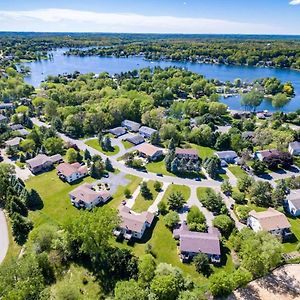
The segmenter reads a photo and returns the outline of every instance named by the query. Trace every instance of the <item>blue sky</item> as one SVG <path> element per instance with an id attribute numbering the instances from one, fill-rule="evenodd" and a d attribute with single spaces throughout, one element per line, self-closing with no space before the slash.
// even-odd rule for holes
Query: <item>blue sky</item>
<path id="1" fill-rule="evenodd" d="M 182 0 L 105 0 L 53 0 L 49 1 L 39 0 L 12 0 L 10 1 L 1 1 L 0 12 L 0 31 L 48 31 L 53 32 L 58 31 L 81 32 L 138 32 L 145 33 L 149 32 L 158 33 L 217 33 L 278 34 L 300 34 L 300 0 Z"/>

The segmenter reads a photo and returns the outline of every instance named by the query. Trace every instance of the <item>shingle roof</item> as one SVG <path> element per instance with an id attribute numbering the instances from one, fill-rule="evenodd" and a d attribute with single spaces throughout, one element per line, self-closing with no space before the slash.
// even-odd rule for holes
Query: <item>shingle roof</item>
<path id="1" fill-rule="evenodd" d="M 125 120 L 122 122 L 122 126 L 129 127 L 135 131 L 139 131 L 137 130 L 139 129 L 141 125 L 139 123 L 129 120 Z"/>
<path id="2" fill-rule="evenodd" d="M 137 150 L 142 153 L 146 155 L 146 156 L 150 156 L 150 157 L 154 155 L 159 151 L 162 151 L 162 149 L 153 145 L 148 143 L 143 143 L 145 144 L 142 144 L 136 147 L 136 151 Z"/>
<path id="3" fill-rule="evenodd" d="M 19 137 L 16 137 L 12 139 L 5 142 L 5 145 L 8 146 L 18 146 L 23 139 Z"/>
<path id="4" fill-rule="evenodd" d="M 279 155 L 279 151 L 275 149 L 271 150 L 265 150 L 257 151 L 257 154 L 259 154 L 263 157 L 261 158 L 266 158 L 272 155 Z"/>
<path id="5" fill-rule="evenodd" d="M 231 158 L 235 158 L 237 157 L 237 153 L 234 151 L 221 151 L 214 153 L 221 159 Z"/>
<path id="6" fill-rule="evenodd" d="M 116 136 L 120 136 L 126 133 L 126 130 L 122 127 L 115 127 L 117 128 L 113 128 L 109 130 L 109 132 Z"/>
<path id="7" fill-rule="evenodd" d="M 7 117 L 3 116 L 5 115 L 0 114 L 0 121 L 7 120 Z"/>
<path id="8" fill-rule="evenodd" d="M 76 199 L 74 200 L 77 201 L 82 201 L 86 203 L 91 203 L 99 196 L 100 196 L 99 192 L 92 190 L 92 185 L 87 183 L 79 186 L 69 193 L 70 196 Z"/>
<path id="9" fill-rule="evenodd" d="M 139 134 L 135 134 L 137 135 L 131 135 L 125 139 L 127 140 L 127 141 L 135 145 L 137 145 L 142 143 L 146 140 Z"/>
<path id="10" fill-rule="evenodd" d="M 140 126 L 139 132 L 141 133 L 145 133 L 149 135 L 151 135 L 156 132 L 157 132 L 157 130 L 146 126 L 142 126 L 141 128 Z"/>
<path id="11" fill-rule="evenodd" d="M 38 154 L 37 156 L 31 159 L 25 161 L 31 168 L 35 168 L 44 164 L 48 162 L 55 163 L 61 160 L 62 160 L 62 156 L 59 154 L 58 154 L 51 156 L 50 157 L 44 154 Z"/>
<path id="12" fill-rule="evenodd" d="M 194 149 L 190 148 L 191 149 L 177 148 L 176 147 L 175 154 L 188 155 L 197 155 L 198 157 L 198 151 Z"/>
<path id="13" fill-rule="evenodd" d="M 291 190 L 290 194 L 287 196 L 287 200 L 288 200 L 294 205 L 296 209 L 300 209 L 300 191 L 299 189 L 297 190 Z"/>
<path id="14" fill-rule="evenodd" d="M 290 228 L 291 226 L 288 220 L 284 214 L 272 208 L 268 208 L 268 210 L 267 211 L 259 212 L 254 211 L 254 210 L 250 211 L 249 215 L 258 220 L 263 230 L 269 231 L 279 229 Z"/>
<path id="15" fill-rule="evenodd" d="M 296 141 L 289 143 L 289 146 L 294 150 L 300 150 L 300 142 Z"/>
<path id="16" fill-rule="evenodd" d="M 13 130 L 17 130 L 24 129 L 23 125 L 19 124 L 12 124 L 14 125 L 10 125 L 10 128 Z"/>
<path id="17" fill-rule="evenodd" d="M 87 167 L 85 166 L 81 166 L 78 162 L 76 163 L 71 164 L 67 163 L 62 163 L 57 166 L 57 171 L 61 173 L 63 175 L 67 177 L 73 175 L 71 174 L 76 173 L 78 172 L 82 174 L 86 174 L 87 172 Z"/>

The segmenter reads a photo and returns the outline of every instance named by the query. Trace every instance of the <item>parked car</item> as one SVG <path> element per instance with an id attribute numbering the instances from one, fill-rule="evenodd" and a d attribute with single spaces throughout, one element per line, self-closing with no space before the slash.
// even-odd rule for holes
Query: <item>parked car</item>
<path id="1" fill-rule="evenodd" d="M 109 174 L 108 173 L 104 173 L 103 176 L 104 178 L 108 178 L 109 176 Z"/>
<path id="2" fill-rule="evenodd" d="M 155 174 L 160 177 L 163 177 L 163 174 L 159 173 Z"/>
<path id="3" fill-rule="evenodd" d="M 234 204 L 231 204 L 230 207 L 231 210 L 235 209 L 234 208 Z"/>
<path id="4" fill-rule="evenodd" d="M 201 178 L 200 177 L 196 177 L 195 180 L 196 181 L 201 181 Z"/>

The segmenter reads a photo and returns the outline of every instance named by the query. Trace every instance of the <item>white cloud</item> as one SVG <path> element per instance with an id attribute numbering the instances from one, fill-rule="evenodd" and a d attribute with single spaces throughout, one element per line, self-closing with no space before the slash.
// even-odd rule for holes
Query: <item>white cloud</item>
<path id="1" fill-rule="evenodd" d="M 300 0 L 294 0 L 290 1 L 290 4 L 293 5 L 300 5 Z"/>
<path id="2" fill-rule="evenodd" d="M 30 31 L 66 31 L 73 32 L 77 31 L 82 32 L 130 32 L 134 33 L 138 32 L 143 33 L 212 33 L 281 33 L 281 29 L 264 24 L 238 22 L 221 19 L 197 18 L 166 16 L 147 16 L 138 14 L 106 13 L 87 11 L 83 11 L 68 9 L 40 9 L 24 11 L 0 11 L 1 26 L 1 30 Z"/>

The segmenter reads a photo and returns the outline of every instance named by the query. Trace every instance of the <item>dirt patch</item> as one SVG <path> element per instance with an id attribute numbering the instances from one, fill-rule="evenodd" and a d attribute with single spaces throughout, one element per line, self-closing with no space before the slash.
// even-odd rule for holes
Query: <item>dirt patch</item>
<path id="1" fill-rule="evenodd" d="M 300 299 L 300 264 L 294 264 L 292 265 L 287 265 L 279 268 L 275 270 L 270 274 L 262 278 L 255 280 L 248 284 L 246 288 L 239 289 L 233 293 L 233 295 L 229 296 L 227 300 L 269 300 L 273 299 L 282 300 L 287 300 Z"/>

